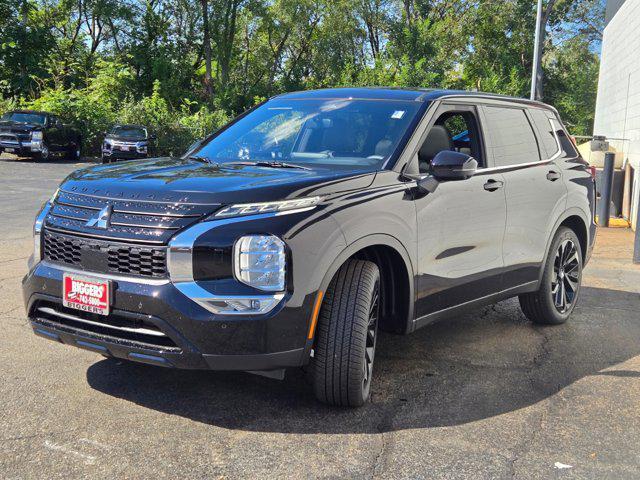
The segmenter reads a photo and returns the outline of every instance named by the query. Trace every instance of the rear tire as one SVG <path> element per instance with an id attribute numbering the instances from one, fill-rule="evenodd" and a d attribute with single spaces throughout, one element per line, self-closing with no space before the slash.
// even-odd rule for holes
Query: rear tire
<path id="1" fill-rule="evenodd" d="M 574 231 L 566 227 L 561 227 L 557 232 L 551 245 L 544 268 L 541 284 L 537 292 L 520 295 L 519 300 L 522 311 L 528 319 L 537 324 L 555 325 L 564 323 L 571 314 L 578 300 L 582 274 L 582 253 L 579 240 Z"/>
<path id="2" fill-rule="evenodd" d="M 321 308 L 312 367 L 315 397 L 320 401 L 331 405 L 356 407 L 362 405 L 369 399 L 377 334 L 380 299 L 380 274 L 377 266 L 372 262 L 360 260 L 349 260 L 336 274 L 329 285 Z"/>
<path id="3" fill-rule="evenodd" d="M 81 148 L 79 143 L 71 146 L 69 150 L 67 155 L 69 160 L 72 160 L 77 162 L 80 160 L 81 156 Z"/>

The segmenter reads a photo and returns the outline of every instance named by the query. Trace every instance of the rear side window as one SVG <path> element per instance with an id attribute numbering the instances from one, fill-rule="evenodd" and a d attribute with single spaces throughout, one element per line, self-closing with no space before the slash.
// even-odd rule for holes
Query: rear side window
<path id="1" fill-rule="evenodd" d="M 530 109 L 529 111 L 532 119 L 538 131 L 540 142 L 541 153 L 544 159 L 548 159 L 553 158 L 559 151 L 558 142 L 551 121 L 543 110 L 535 109 Z"/>
<path id="2" fill-rule="evenodd" d="M 575 148 L 574 144 L 571 138 L 568 136 L 561 123 L 555 115 L 550 112 L 549 111 L 548 115 L 554 128 L 564 156 L 572 158 L 580 155 Z"/>
<path id="3" fill-rule="evenodd" d="M 540 161 L 540 156 L 537 141 L 530 123 L 523 109 L 487 106 L 484 109 L 486 120 L 486 130 L 491 140 L 490 148 L 493 158 L 495 167 L 514 165 L 531 162 Z"/>

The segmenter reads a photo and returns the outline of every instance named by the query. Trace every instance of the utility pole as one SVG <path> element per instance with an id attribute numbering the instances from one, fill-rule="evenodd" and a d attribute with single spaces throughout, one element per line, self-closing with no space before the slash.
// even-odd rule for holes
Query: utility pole
<path id="1" fill-rule="evenodd" d="M 540 48 L 540 37 L 542 34 L 542 16 L 543 0 L 538 0 L 537 5 L 537 10 L 536 25 L 534 45 L 533 63 L 531 85 L 530 100 L 536 100 L 536 89 L 538 76 L 538 72 L 540 68 L 541 55 L 539 50 Z"/>

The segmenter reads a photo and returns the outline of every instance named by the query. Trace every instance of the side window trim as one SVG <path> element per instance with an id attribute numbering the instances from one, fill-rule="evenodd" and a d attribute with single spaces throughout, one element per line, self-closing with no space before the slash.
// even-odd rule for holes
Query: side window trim
<path id="1" fill-rule="evenodd" d="M 528 108 L 523 108 L 524 113 L 534 137 L 538 149 L 538 153 L 539 161 L 542 161 L 544 156 L 543 151 L 543 147 L 541 143 L 541 140 L 538 129 L 534 121 Z"/>
<path id="2" fill-rule="evenodd" d="M 562 148 L 560 140 L 557 134 L 557 129 L 554 123 L 552 118 L 549 118 L 545 113 L 545 119 L 549 124 L 555 140 L 556 144 L 556 150 L 554 154 L 547 158 L 542 158 L 542 149 L 541 152 L 541 161 L 551 161 L 557 158 L 562 155 Z M 540 146 L 541 139 L 543 134 L 538 127 L 538 123 L 534 121 L 530 113 L 532 109 L 530 107 L 527 113 L 529 114 L 531 122 L 535 129 L 536 136 L 538 140 Z M 536 110 L 542 110 L 541 108 Z"/>
<path id="3" fill-rule="evenodd" d="M 547 119 L 552 129 L 553 134 L 556 141 L 556 145 L 557 149 L 554 155 L 551 156 L 548 160 L 550 161 L 560 157 L 563 153 L 563 151 L 561 143 L 557 133 L 557 129 L 554 125 L 554 121 L 551 119 Z"/>

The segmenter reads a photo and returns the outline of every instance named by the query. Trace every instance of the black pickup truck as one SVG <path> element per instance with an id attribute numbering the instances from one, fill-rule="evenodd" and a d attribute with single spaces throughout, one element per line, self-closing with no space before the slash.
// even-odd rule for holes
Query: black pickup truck
<path id="1" fill-rule="evenodd" d="M 53 155 L 63 155 L 75 160 L 80 159 L 81 141 L 81 134 L 71 126 L 64 124 L 58 116 L 47 112 L 28 110 L 17 110 L 4 113 L 0 119 L 0 154 L 4 152 L 14 154 L 21 157 L 30 157 L 40 160 L 47 160 Z"/>

